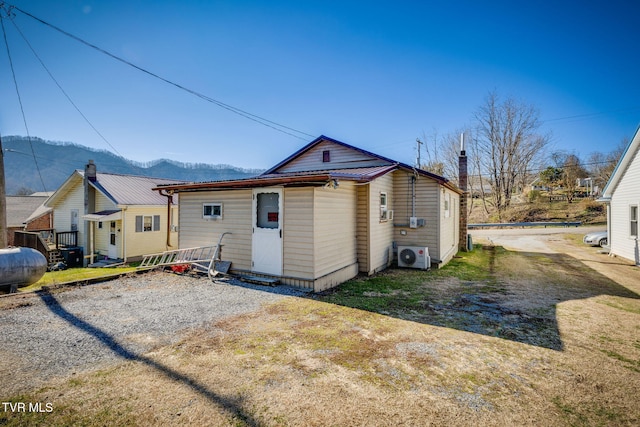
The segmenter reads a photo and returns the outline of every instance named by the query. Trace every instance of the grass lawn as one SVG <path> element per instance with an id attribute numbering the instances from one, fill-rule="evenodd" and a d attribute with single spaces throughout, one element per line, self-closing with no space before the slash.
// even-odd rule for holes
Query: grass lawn
<path id="1" fill-rule="evenodd" d="M 122 274 L 136 271 L 136 267 L 113 267 L 109 268 L 72 268 L 60 271 L 46 272 L 40 280 L 33 284 L 26 287 L 19 288 L 17 292 L 30 292 L 40 290 L 44 286 L 49 286 L 66 283 L 75 282 L 81 282 L 86 280 L 104 277 L 116 276 Z"/>
<path id="2" fill-rule="evenodd" d="M 332 291 L 303 298 L 290 297 L 246 315 L 229 318 L 192 331 L 177 344 L 162 347 L 117 365 L 54 379 L 41 388 L 19 396 L 0 394 L 2 402 L 44 402 L 53 405 L 51 413 L 0 413 L 0 425 L 95 426 L 107 425 L 324 426 L 470 425 L 483 426 L 539 425 L 552 426 L 640 426 L 638 395 L 640 388 L 640 288 L 619 283 L 591 269 L 577 254 L 513 252 L 500 247 L 480 246 L 471 253 L 462 254 L 441 270 L 427 271 L 392 269 L 375 276 L 355 278 Z M 638 270 L 629 268 L 624 275 L 638 275 Z"/>

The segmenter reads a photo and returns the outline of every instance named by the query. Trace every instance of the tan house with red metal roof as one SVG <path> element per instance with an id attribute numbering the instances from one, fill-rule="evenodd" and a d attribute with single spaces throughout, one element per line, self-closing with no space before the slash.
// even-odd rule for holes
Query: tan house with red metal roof
<path id="1" fill-rule="evenodd" d="M 458 251 L 460 190 L 444 178 L 327 137 L 321 136 L 261 175 L 254 178 L 161 186 L 156 189 L 180 194 L 179 219 L 179 248 L 215 245 L 222 233 L 232 233 L 224 237 L 223 260 L 231 261 L 231 272 L 276 278 L 283 283 L 310 289 L 317 292 L 330 288 L 361 273 L 372 274 L 391 266 L 398 248 L 406 246 L 428 248 L 431 265 L 440 266 L 449 261 Z"/>

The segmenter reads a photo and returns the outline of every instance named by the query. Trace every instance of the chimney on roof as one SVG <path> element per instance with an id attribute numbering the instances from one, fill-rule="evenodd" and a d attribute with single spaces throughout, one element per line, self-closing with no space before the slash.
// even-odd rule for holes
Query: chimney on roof
<path id="1" fill-rule="evenodd" d="M 85 175 L 88 180 L 92 182 L 96 182 L 96 172 L 97 174 L 96 166 L 93 160 L 89 160 L 87 165 L 85 165 Z"/>
<path id="2" fill-rule="evenodd" d="M 468 175 L 467 158 L 464 143 L 464 132 L 461 135 L 461 143 L 459 161 L 459 187 L 463 192 L 460 198 L 460 207 L 459 212 L 460 216 L 459 225 L 459 250 L 466 251 L 470 249 L 468 246 L 468 216 L 467 203 L 468 193 L 467 189 L 468 185 Z"/>

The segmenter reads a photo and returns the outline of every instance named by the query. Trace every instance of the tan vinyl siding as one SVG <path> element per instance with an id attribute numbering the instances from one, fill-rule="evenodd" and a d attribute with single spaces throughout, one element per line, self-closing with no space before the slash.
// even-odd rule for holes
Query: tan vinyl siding
<path id="1" fill-rule="evenodd" d="M 393 210 L 395 197 L 393 194 L 393 174 L 388 174 L 373 181 L 369 184 L 369 265 L 368 273 L 371 274 L 382 270 L 387 267 L 391 263 L 390 254 L 393 242 L 393 220 L 380 221 L 380 196 L 383 192 L 387 194 L 387 206 L 389 210 Z"/>
<path id="2" fill-rule="evenodd" d="M 360 185 L 356 186 L 357 192 L 357 215 L 356 219 L 357 251 L 357 256 L 360 272 L 368 273 L 370 271 L 369 252 L 369 218 L 370 214 L 369 209 L 369 184 L 365 185 Z"/>
<path id="3" fill-rule="evenodd" d="M 352 264 L 331 273 L 325 276 L 323 276 L 315 280 L 313 284 L 313 288 L 314 292 L 321 292 L 336 286 L 342 283 L 355 277 L 358 273 L 358 264 Z"/>
<path id="4" fill-rule="evenodd" d="M 638 262 L 638 239 L 634 238 L 630 236 L 630 205 L 638 206 L 638 211 L 640 216 L 640 150 L 638 150 L 620 180 L 612 195 L 611 200 L 610 218 L 611 236 L 609 243 L 611 246 L 611 253 L 622 257 L 632 261 Z"/>
<path id="5" fill-rule="evenodd" d="M 283 275 L 293 277 L 308 279 L 313 279 L 314 269 L 313 237 L 314 223 L 314 189 L 309 187 L 302 188 L 288 188 L 284 190 L 283 225 Z"/>
<path id="6" fill-rule="evenodd" d="M 440 260 L 440 247 L 439 243 L 440 229 L 440 203 L 442 186 L 437 182 L 428 178 L 419 176 L 415 182 L 415 216 L 426 220 L 426 226 L 413 229 L 409 227 L 409 219 L 412 213 L 412 173 L 397 171 L 394 175 L 394 222 L 396 226 L 394 230 L 394 239 L 398 245 L 423 246 L 428 247 L 430 256 Z M 406 235 L 400 235 L 401 230 L 406 230 Z"/>
<path id="7" fill-rule="evenodd" d="M 232 261 L 232 269 L 251 270 L 252 192 L 251 188 L 241 190 L 233 190 L 187 193 L 180 193 L 179 236 L 179 248 L 185 248 L 217 245 L 220 237 L 224 232 L 234 233 L 224 237 L 223 242 L 222 260 Z M 202 217 L 202 203 L 222 202 L 222 218 L 207 220 Z"/>
<path id="8" fill-rule="evenodd" d="M 441 228 L 439 250 L 439 254 L 438 258 L 445 263 L 449 261 L 458 251 L 459 210 L 459 195 L 449 189 L 445 189 L 444 194 L 440 192 L 441 196 Z M 449 212 L 448 217 L 445 208 L 445 201 L 449 201 Z"/>
<path id="9" fill-rule="evenodd" d="M 320 143 L 290 162 L 278 169 L 277 172 L 291 172 L 351 168 L 376 166 L 389 164 L 389 163 L 347 147 L 331 142 L 325 141 Z M 328 150 L 330 153 L 330 162 L 323 162 L 323 152 Z"/>
<path id="10" fill-rule="evenodd" d="M 315 210 L 314 229 L 315 277 L 322 277 L 335 271 L 357 263 L 356 248 L 356 189 L 354 184 L 349 182 L 340 182 L 340 186 L 336 189 L 315 188 L 315 193 L 314 212 Z"/>

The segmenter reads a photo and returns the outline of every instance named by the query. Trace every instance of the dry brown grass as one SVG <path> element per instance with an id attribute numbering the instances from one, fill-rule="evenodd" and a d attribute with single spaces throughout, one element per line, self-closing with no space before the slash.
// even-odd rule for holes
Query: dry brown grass
<path id="1" fill-rule="evenodd" d="M 562 345 L 560 349 L 448 327 L 436 326 L 423 317 L 414 321 L 311 299 L 290 298 L 248 315 L 227 319 L 195 332 L 178 344 L 161 348 L 115 367 L 61 379 L 26 396 L 14 396 L 12 400 L 51 402 L 55 408 L 52 414 L 9 415 L 5 421 L 10 425 L 30 424 L 63 425 L 263 425 L 267 426 L 444 425 L 510 426 L 515 425 L 639 425 L 640 408 L 637 402 L 640 379 L 640 271 L 625 264 L 606 265 L 584 254 L 584 259 L 530 253 L 498 252 L 493 279 L 501 285 L 500 292 L 490 294 L 506 308 L 552 318 Z M 433 288 L 429 298 L 444 298 L 469 282 L 450 276 L 430 282 L 428 274 L 423 285 Z M 617 283 L 596 271 L 622 269 Z"/>

